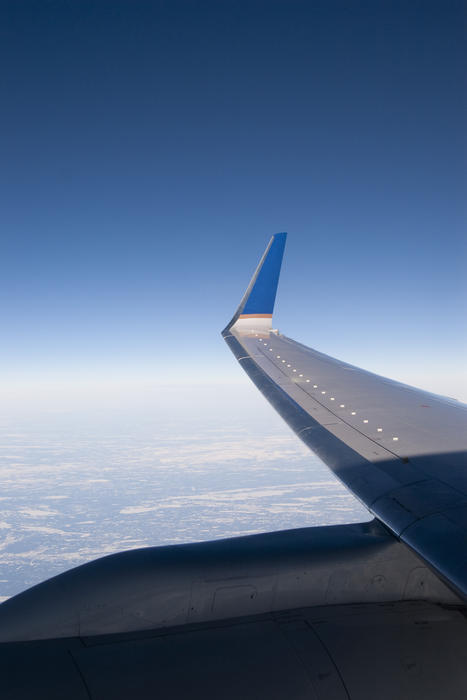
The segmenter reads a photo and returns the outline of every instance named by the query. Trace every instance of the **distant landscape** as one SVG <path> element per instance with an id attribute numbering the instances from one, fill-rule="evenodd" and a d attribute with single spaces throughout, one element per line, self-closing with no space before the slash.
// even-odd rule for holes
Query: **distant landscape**
<path id="1" fill-rule="evenodd" d="M 141 400 L 112 402 L 100 400 L 84 405 L 61 399 L 60 406 L 32 404 L 27 411 L 11 412 L 4 405 L 0 423 L 0 598 L 4 599 L 64 570 L 103 555 L 130 548 L 204 540 L 288 528 L 361 521 L 369 518 L 368 512 L 337 482 L 326 467 L 302 445 L 255 390 L 247 386 L 220 392 L 225 398 L 220 404 L 217 388 L 164 388 L 153 393 L 150 403 L 143 406 Z"/>

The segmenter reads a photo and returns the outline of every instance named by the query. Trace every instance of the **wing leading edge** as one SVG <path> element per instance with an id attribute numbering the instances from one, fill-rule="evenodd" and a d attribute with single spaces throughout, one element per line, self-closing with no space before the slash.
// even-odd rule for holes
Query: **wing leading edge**
<path id="1" fill-rule="evenodd" d="M 272 329 L 272 314 L 286 234 L 273 235 L 234 317 L 223 332 L 224 338 L 240 364 L 263 394 L 305 444 L 319 456 L 366 507 L 398 537 L 418 554 L 462 596 L 467 596 L 467 406 L 376 375 L 310 349 Z"/>

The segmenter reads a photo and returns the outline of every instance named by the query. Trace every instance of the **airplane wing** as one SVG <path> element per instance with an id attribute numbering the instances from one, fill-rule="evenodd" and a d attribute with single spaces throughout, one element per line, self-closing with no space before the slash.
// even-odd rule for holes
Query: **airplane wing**
<path id="1" fill-rule="evenodd" d="M 289 338 L 272 328 L 272 316 L 286 234 L 280 233 L 272 237 L 235 315 L 223 332 L 224 338 L 242 367 L 266 398 L 306 445 L 317 454 L 361 502 L 397 537 L 413 550 L 460 595 L 467 597 L 467 405 L 387 379 L 323 354 Z"/>

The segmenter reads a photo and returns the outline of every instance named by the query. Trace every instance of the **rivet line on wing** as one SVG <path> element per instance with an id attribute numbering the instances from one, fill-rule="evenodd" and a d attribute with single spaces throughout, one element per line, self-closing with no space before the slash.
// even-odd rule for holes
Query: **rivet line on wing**
<path id="1" fill-rule="evenodd" d="M 286 359 L 282 359 L 280 355 L 276 355 L 276 359 L 280 359 L 282 363 L 287 365 L 287 368 L 291 368 L 292 366 Z M 391 440 L 395 442 L 399 441 L 399 436 L 393 436 Z M 376 430 L 379 434 L 383 432 L 383 427 L 377 427 Z M 352 416 L 357 416 L 357 411 L 349 411 Z M 260 338 L 258 338 L 259 342 L 262 342 L 264 346 L 269 345 Z M 339 404 L 339 408 L 344 409 L 346 408 L 346 404 Z M 362 419 L 364 424 L 369 424 L 369 419 Z M 324 396 L 327 394 L 326 390 L 321 390 L 321 395 Z M 308 378 L 303 379 L 306 383 L 310 383 L 312 381 Z M 331 401 L 335 401 L 336 397 L 332 396 L 328 398 Z M 292 373 L 297 373 L 298 370 L 296 368 L 292 368 Z M 304 378 L 303 372 L 298 374 L 299 378 Z M 320 387 L 316 384 L 313 384 L 313 389 L 317 389 Z M 269 352 L 273 352 L 273 348 L 269 348 Z"/>

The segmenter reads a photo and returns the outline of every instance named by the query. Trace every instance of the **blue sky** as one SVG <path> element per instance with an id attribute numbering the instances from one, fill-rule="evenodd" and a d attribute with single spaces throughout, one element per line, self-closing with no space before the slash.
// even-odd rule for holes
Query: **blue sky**
<path id="1" fill-rule="evenodd" d="M 275 322 L 283 332 L 321 350 L 377 372 L 467 400 L 466 358 L 466 68 L 465 5 L 461 2 L 300 2 L 294 1 L 172 2 L 29 2 L 0 3 L 0 199 L 1 377 L 16 382 L 149 379 L 154 382 L 241 381 L 241 372 L 218 334 L 234 311 L 271 233 L 289 231 Z"/>

